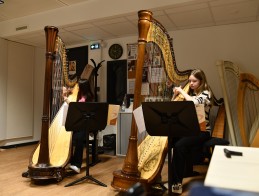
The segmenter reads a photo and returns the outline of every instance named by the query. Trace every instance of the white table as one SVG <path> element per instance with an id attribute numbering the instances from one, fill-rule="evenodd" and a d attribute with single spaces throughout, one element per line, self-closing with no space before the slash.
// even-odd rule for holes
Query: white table
<path id="1" fill-rule="evenodd" d="M 238 190 L 244 191 L 259 192 L 259 148 L 245 147 L 223 146 L 216 146 L 213 153 L 209 166 L 205 180 L 205 186 L 208 186 L 222 188 Z M 224 153 L 224 148 L 227 148 L 229 150 L 242 152 L 244 156 L 231 156 L 231 158 L 227 158 Z"/>

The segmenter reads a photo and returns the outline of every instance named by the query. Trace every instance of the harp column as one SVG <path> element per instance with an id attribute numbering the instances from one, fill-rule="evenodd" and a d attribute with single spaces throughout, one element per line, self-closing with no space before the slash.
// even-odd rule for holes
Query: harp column
<path id="1" fill-rule="evenodd" d="M 58 32 L 58 28 L 54 27 L 50 27 L 46 26 L 44 30 L 45 30 L 46 40 L 46 60 L 45 75 L 44 94 L 43 111 L 42 122 L 41 139 L 40 143 L 41 143 L 39 154 L 38 162 L 37 165 L 42 165 L 40 166 L 48 165 L 50 164 L 49 155 L 48 136 L 49 138 L 48 131 L 50 123 L 51 98 L 52 72 L 52 68 L 54 56 L 55 45 Z"/>
<path id="2" fill-rule="evenodd" d="M 129 143 L 126 156 L 124 162 L 122 170 L 118 170 L 113 172 L 113 180 L 111 185 L 116 189 L 120 190 L 125 191 L 137 182 L 141 182 L 143 185 L 147 184 L 147 179 L 140 178 L 140 174 L 138 170 L 138 147 L 137 128 L 135 120 L 132 115 L 131 134 L 129 138 Z M 141 96 L 142 76 L 144 60 L 145 49 L 147 41 L 147 32 L 149 31 L 152 14 L 150 11 L 141 11 L 137 14 L 139 15 L 138 30 L 139 28 L 138 50 L 138 54 L 136 66 L 136 76 L 134 94 L 133 110 L 140 106 L 141 102 Z"/>
<path id="3" fill-rule="evenodd" d="M 38 144 L 39 149 L 38 160 L 33 163 L 33 155 L 32 155 L 30 163 L 28 167 L 28 171 L 23 173 L 22 176 L 30 178 L 35 180 L 46 179 L 52 179 L 54 178 L 60 180 L 62 179 L 61 174 L 61 169 L 51 166 L 50 162 L 49 153 L 49 132 L 50 120 L 51 104 L 52 92 L 51 94 L 52 88 L 52 68 L 53 64 L 56 41 L 58 32 L 58 28 L 46 26 L 44 30 L 45 30 L 46 40 L 46 58 L 45 75 L 44 92 L 43 109 L 42 122 L 41 135 L 41 139 L 39 145 Z M 35 150 L 34 154 L 37 151 Z"/>

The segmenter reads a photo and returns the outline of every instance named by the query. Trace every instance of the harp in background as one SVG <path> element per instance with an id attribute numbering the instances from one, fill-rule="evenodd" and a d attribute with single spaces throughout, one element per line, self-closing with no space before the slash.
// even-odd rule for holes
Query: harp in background
<path id="1" fill-rule="evenodd" d="M 63 86 L 74 87 L 77 81 L 77 78 L 69 79 L 68 74 L 68 66 L 66 58 L 66 52 L 64 43 L 58 35 L 58 28 L 50 26 L 45 26 L 46 44 L 46 56 L 45 79 L 44 88 L 43 111 L 42 121 L 41 138 L 39 143 L 35 150 L 32 153 L 29 162 L 28 171 L 23 173 L 23 177 L 27 177 L 34 180 L 53 179 L 59 181 L 63 179 L 65 171 L 65 167 L 69 160 L 70 156 L 71 136 L 71 132 L 66 132 L 64 125 L 64 114 L 66 109 L 66 103 L 63 103 L 63 99 L 62 94 Z M 72 95 L 69 96 L 70 101 L 76 101 L 77 92 L 77 88 L 75 88 Z"/>
<path id="2" fill-rule="evenodd" d="M 187 80 L 191 70 L 184 71 L 180 72 L 177 68 L 173 48 L 172 41 L 165 28 L 157 21 L 153 18 L 151 12 L 143 10 L 138 12 L 139 19 L 138 26 L 139 31 L 138 46 L 138 54 L 136 66 L 136 72 L 134 94 L 133 110 L 140 106 L 142 101 L 153 100 L 161 101 L 171 99 L 169 91 L 166 86 L 166 82 L 170 81 L 174 85 L 178 85 Z M 148 188 L 153 183 L 157 180 L 160 175 L 163 166 L 167 151 L 167 137 L 155 137 L 147 136 L 138 146 L 138 131 L 134 117 L 132 117 L 131 131 L 128 148 L 124 163 L 122 170 L 114 171 L 112 185 L 116 189 L 125 191 L 130 187 L 137 182 L 140 182 Z M 143 74 L 146 70 L 148 75 L 164 74 L 159 76 L 159 81 L 148 82 L 150 92 L 143 96 L 141 94 Z M 147 51 L 148 44 L 152 44 L 153 50 L 151 54 L 152 55 L 150 64 L 152 65 L 156 64 L 156 53 L 160 52 L 160 66 L 154 67 L 154 69 L 148 67 L 144 67 L 146 51 Z M 154 71 L 157 69 L 158 73 L 151 73 L 150 69 Z"/>
<path id="3" fill-rule="evenodd" d="M 248 146 L 259 147 L 259 86 L 259 82 L 256 77 L 249 73 L 242 73 L 237 65 L 229 61 L 218 61 L 217 64 L 219 71 L 223 92 L 225 103 L 229 133 L 231 140 L 232 145 L 243 146 Z"/>
<path id="4" fill-rule="evenodd" d="M 239 80 L 238 93 L 238 98 L 237 102 L 238 106 L 238 116 L 239 124 L 243 146 L 259 147 L 259 80 L 253 75 L 249 73 L 241 73 L 240 76 Z"/>

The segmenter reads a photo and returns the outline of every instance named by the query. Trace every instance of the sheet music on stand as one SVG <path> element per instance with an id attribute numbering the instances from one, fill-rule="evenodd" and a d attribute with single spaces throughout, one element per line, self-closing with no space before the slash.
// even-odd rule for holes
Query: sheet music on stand
<path id="1" fill-rule="evenodd" d="M 146 131 L 145 123 L 143 115 L 143 111 L 142 106 L 140 106 L 134 110 L 133 113 L 136 123 L 137 127 L 140 134 Z M 195 105 L 195 107 L 199 124 L 200 125 L 200 129 L 201 131 L 205 131 L 206 130 L 205 115 L 204 105 L 202 104 L 197 104 L 199 105 Z"/>

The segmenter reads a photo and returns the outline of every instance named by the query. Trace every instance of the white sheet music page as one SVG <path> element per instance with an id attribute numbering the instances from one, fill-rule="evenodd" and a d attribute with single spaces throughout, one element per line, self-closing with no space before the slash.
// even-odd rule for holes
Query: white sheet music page
<path id="1" fill-rule="evenodd" d="M 61 126 L 65 126 L 65 124 L 67 116 L 68 109 L 68 105 L 65 101 L 62 108 L 61 106 L 61 109 L 63 109 L 63 116 Z"/>
<path id="2" fill-rule="evenodd" d="M 146 131 L 145 123 L 144 120 L 142 106 L 140 106 L 134 110 L 133 113 L 135 120 L 136 124 L 138 128 L 139 133 L 144 133 L 142 132 Z"/>

